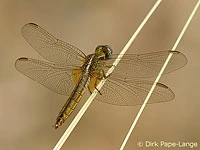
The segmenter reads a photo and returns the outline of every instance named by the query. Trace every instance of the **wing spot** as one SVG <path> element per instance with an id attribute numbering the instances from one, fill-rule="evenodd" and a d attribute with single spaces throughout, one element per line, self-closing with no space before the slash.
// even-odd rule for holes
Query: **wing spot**
<path id="1" fill-rule="evenodd" d="M 177 54 L 181 53 L 178 51 L 170 51 L 170 53 Z"/>
<path id="2" fill-rule="evenodd" d="M 38 25 L 34 23 L 31 23 L 27 24 L 35 28 L 38 28 Z"/>
<path id="3" fill-rule="evenodd" d="M 21 61 L 28 61 L 28 58 L 24 57 L 22 57 L 17 60 Z"/>
<path id="4" fill-rule="evenodd" d="M 156 84 L 164 88 L 168 89 L 169 88 L 165 85 L 161 83 L 158 83 Z"/>

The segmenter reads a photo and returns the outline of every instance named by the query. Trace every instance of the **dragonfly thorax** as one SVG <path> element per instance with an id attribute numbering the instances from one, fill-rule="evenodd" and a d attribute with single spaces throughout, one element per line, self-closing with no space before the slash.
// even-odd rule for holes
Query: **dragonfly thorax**
<path id="1" fill-rule="evenodd" d="M 112 49 L 107 45 L 100 45 L 96 47 L 95 51 L 95 55 L 100 59 L 105 59 L 105 60 L 113 58 L 112 57 Z"/>

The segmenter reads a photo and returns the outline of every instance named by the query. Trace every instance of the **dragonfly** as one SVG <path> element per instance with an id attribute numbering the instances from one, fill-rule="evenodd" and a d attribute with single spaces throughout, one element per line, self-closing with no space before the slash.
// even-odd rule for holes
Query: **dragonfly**
<path id="1" fill-rule="evenodd" d="M 131 106 L 143 104 L 146 97 L 154 82 L 145 79 L 157 76 L 165 61 L 169 54 L 173 53 L 172 57 L 167 66 L 163 74 L 169 73 L 181 68 L 187 64 L 187 59 L 185 55 L 178 51 L 167 50 L 154 52 L 143 54 L 124 54 L 117 66 L 113 65 L 113 62 L 117 59 L 119 59 L 118 54 L 114 54 L 110 46 L 106 45 L 101 45 L 97 46 L 94 53 L 87 55 L 76 47 L 68 43 L 62 41 L 53 36 L 40 26 L 34 23 L 27 23 L 22 28 L 22 34 L 25 39 L 30 45 L 34 49 L 47 61 L 43 61 L 31 58 L 23 57 L 17 59 L 15 63 L 16 69 L 23 74 L 51 90 L 59 94 L 68 96 L 68 99 L 60 111 L 56 120 L 54 127 L 56 129 L 62 125 L 71 114 L 87 90 L 91 93 L 95 90 L 99 91 L 95 99 L 109 104 L 121 106 Z M 161 83 L 156 83 L 156 86 L 147 104 L 165 102 L 175 99 L 175 93 L 167 86 Z M 107 80 L 101 89 L 97 88 L 100 82 L 105 79 Z M 112 67 L 114 67 L 114 71 L 110 74 L 106 75 L 107 71 Z"/>

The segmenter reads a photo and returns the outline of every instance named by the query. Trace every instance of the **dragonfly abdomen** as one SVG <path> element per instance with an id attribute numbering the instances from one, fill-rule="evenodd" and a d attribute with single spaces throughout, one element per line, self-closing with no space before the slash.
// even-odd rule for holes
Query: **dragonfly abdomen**
<path id="1" fill-rule="evenodd" d="M 71 114 L 76 107 L 86 90 L 86 88 L 88 85 L 90 78 L 88 74 L 84 74 L 86 75 L 83 75 L 81 79 L 79 81 L 77 85 L 74 89 L 72 93 L 63 107 L 60 112 L 57 118 L 55 126 L 56 129 L 64 123 L 64 122 Z"/>

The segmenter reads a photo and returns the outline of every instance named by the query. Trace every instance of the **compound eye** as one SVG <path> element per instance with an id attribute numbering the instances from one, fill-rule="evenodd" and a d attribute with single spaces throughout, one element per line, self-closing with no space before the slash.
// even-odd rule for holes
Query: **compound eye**
<path id="1" fill-rule="evenodd" d="M 101 50 L 103 46 L 102 45 L 98 45 L 100 46 L 97 46 L 95 50 Z"/>
<path id="2" fill-rule="evenodd" d="M 112 49 L 107 45 L 105 45 L 106 48 L 104 52 L 106 56 L 106 59 L 111 59 L 112 57 Z"/>

